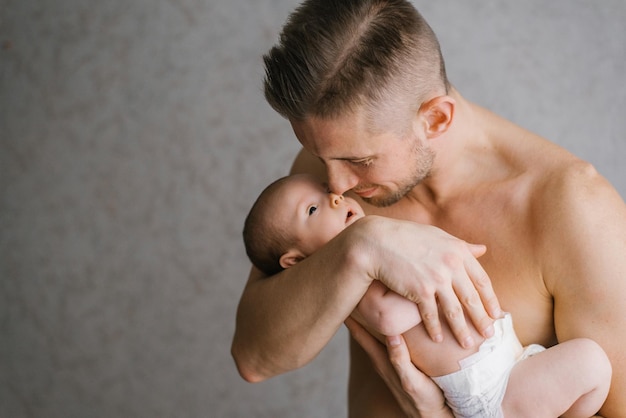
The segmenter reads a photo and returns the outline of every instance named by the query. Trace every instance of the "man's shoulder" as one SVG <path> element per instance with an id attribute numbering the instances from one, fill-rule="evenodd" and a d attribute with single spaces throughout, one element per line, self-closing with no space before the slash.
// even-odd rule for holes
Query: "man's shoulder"
<path id="1" fill-rule="evenodd" d="M 570 158 L 556 163 L 542 175 L 538 183 L 537 191 L 542 199 L 552 205 L 557 205 L 563 209 L 567 210 L 564 204 L 584 203 L 594 196 L 601 198 L 602 194 L 609 192 L 613 189 L 606 179 L 601 175 L 591 163 L 577 158 Z"/>
<path id="2" fill-rule="evenodd" d="M 571 159 L 557 164 L 540 179 L 531 197 L 531 212 L 536 228 L 536 234 L 545 238 L 550 238 L 549 246 L 567 239 L 582 239 L 581 234 L 587 234 L 624 223 L 622 219 L 626 219 L 626 205 L 614 187 L 588 162 L 578 159 Z"/>

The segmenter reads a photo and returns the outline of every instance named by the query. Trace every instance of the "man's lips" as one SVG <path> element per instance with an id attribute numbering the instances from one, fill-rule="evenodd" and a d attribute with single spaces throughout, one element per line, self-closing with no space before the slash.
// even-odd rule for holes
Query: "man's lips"
<path id="1" fill-rule="evenodd" d="M 354 193 L 358 195 L 363 198 L 367 198 L 373 196 L 377 188 L 376 187 L 372 187 L 370 188 L 366 188 L 358 190 L 354 190 Z"/>

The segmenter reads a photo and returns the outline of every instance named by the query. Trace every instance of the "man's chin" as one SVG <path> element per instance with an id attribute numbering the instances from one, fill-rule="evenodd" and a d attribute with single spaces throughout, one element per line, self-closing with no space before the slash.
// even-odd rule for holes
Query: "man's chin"
<path id="1" fill-rule="evenodd" d="M 403 196 L 396 195 L 395 193 L 391 195 L 377 196 L 368 197 L 368 198 L 363 197 L 362 200 L 368 204 L 373 206 L 382 208 L 391 206 L 401 200 Z"/>

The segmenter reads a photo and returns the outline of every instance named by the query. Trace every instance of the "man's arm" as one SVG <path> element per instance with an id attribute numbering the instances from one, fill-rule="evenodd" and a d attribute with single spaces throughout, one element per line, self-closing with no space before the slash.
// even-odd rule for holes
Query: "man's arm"
<path id="1" fill-rule="evenodd" d="M 358 243 L 351 243 L 350 235 L 342 233 L 308 258 L 272 277 L 265 277 L 258 269 L 253 268 L 240 300 L 237 313 L 236 328 L 231 350 L 241 376 L 251 382 L 257 382 L 282 373 L 302 367 L 313 359 L 330 340 L 361 299 L 372 279 L 366 272 L 365 258 L 367 254 Z"/>
<path id="2" fill-rule="evenodd" d="M 373 280 L 379 280 L 397 293 L 419 304 L 422 317 L 438 323 L 438 318 L 424 315 L 427 306 L 434 305 L 434 316 L 437 316 L 437 300 L 444 301 L 463 312 L 458 298 L 469 302 L 474 313 L 481 312 L 485 329 L 492 323 L 480 301 L 481 297 L 474 286 L 478 286 L 487 297 L 483 299 L 497 303 L 491 284 L 466 243 L 434 227 L 376 216 L 366 216 L 353 224 L 312 255 L 295 265 L 272 277 L 265 277 L 253 269 L 243 292 L 238 308 L 235 333 L 231 350 L 240 373 L 245 380 L 256 382 L 304 366 L 319 353 L 358 304 Z M 448 315 L 446 319 L 456 321 L 457 327 L 466 326 L 463 316 Z"/>
<path id="3" fill-rule="evenodd" d="M 492 330 L 492 318 L 500 316 L 500 308 L 489 279 L 475 257 L 484 251 L 484 247 L 470 245 L 435 227 L 375 216 L 368 216 L 356 222 L 311 256 L 277 275 L 267 278 L 253 269 L 243 292 L 238 309 L 235 333 L 231 350 L 239 371 L 244 379 L 255 382 L 301 367 L 313 359 L 333 336 L 358 303 L 373 280 L 378 280 L 394 291 L 418 304 L 426 328 L 431 336 L 441 335 L 437 302 L 441 303 L 442 309 L 455 336 L 466 345 L 473 343 L 463 313 L 463 306 L 477 328 L 487 336 Z M 319 173 L 319 167 L 308 172 Z"/>
<path id="4" fill-rule="evenodd" d="M 613 367 L 613 375 L 609 395 L 600 413 L 603 417 L 626 417 L 626 352 L 623 347 L 626 343 L 626 206 L 615 190 L 589 166 L 581 164 L 571 168 L 556 180 L 556 185 L 547 188 L 547 192 L 559 201 L 551 200 L 551 211 L 542 211 L 545 234 L 539 253 L 543 260 L 545 282 L 554 299 L 555 326 L 558 340 L 563 341 L 578 337 L 587 337 L 599 343 L 608 355 Z"/>
<path id="5" fill-rule="evenodd" d="M 469 337 L 470 333 L 463 310 L 467 311 L 467 316 L 485 337 L 491 337 L 493 319 L 501 316 L 500 307 L 489 278 L 476 258 L 484 254 L 486 247 L 478 245 L 472 245 L 459 240 L 434 227 L 413 227 L 416 231 L 409 227 L 397 234 L 398 228 L 406 228 L 402 223 L 389 223 L 374 231 L 371 244 L 377 247 L 376 254 L 381 256 L 381 262 L 372 266 L 377 270 L 371 273 L 393 291 L 419 305 L 422 319 L 426 330 L 433 340 L 437 340 L 441 335 L 441 328 L 438 303 L 457 341 L 467 347 L 473 343 Z M 313 174 L 322 181 L 327 181 L 326 170 L 320 159 L 302 149 L 297 156 L 291 169 L 291 174 L 302 173 Z M 414 257 L 413 264 L 407 272 L 397 265 L 407 257 Z M 408 235 L 401 233 L 409 231 L 408 240 L 404 241 L 403 237 Z"/>

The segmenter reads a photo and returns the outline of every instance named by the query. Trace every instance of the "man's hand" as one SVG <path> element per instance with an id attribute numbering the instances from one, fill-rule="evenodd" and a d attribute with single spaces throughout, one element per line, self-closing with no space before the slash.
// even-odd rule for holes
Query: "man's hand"
<path id="1" fill-rule="evenodd" d="M 402 336 L 387 337 L 387 349 L 381 344 L 353 319 L 348 317 L 345 322 L 352 336 L 368 354 L 376 370 L 387 385 L 407 417 L 422 418 L 420 417 L 446 418 L 453 417 L 452 413 L 446 405 L 442 392 L 434 382 L 411 363 L 409 352 Z"/>
<path id="2" fill-rule="evenodd" d="M 364 226 L 357 230 L 366 235 L 362 239 L 367 242 L 366 250 L 369 254 L 370 266 L 369 270 L 374 279 L 379 280 L 392 290 L 417 304 L 426 330 L 434 341 L 441 341 L 443 337 L 439 314 L 438 303 L 455 337 L 463 347 L 468 348 L 474 345 L 464 314 L 464 309 L 477 330 L 487 339 L 493 334 L 493 319 L 501 316 L 501 310 L 489 277 L 476 258 L 484 254 L 486 250 L 485 246 L 469 244 L 433 226 L 375 216 L 368 216 L 359 221 Z"/>

